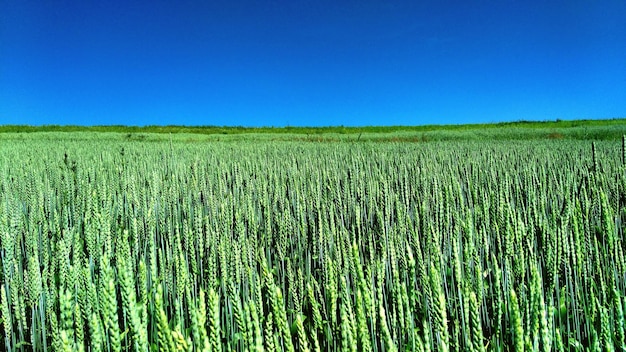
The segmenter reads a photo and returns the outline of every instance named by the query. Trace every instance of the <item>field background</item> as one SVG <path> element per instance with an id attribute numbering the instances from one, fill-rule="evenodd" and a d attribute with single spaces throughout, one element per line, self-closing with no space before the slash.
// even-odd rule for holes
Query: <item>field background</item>
<path id="1" fill-rule="evenodd" d="M 232 141 L 256 139 L 263 140 L 288 140 L 318 142 L 323 141 L 363 141 L 418 142 L 456 140 L 528 140 L 551 139 L 602 140 L 618 140 L 626 133 L 626 119 L 611 119 L 609 120 L 586 120 L 526 121 L 486 124 L 405 126 L 375 126 L 353 127 L 336 126 L 328 127 L 235 127 L 201 126 L 64 126 L 52 125 L 37 126 L 17 125 L 0 125 L 0 136 L 5 139 L 26 138 L 23 133 L 39 133 L 37 138 L 56 139 L 90 139 L 96 135 L 100 138 L 146 141 L 160 140 L 165 138 L 185 142 L 221 140 Z M 66 132 L 57 135 L 53 132 Z"/>

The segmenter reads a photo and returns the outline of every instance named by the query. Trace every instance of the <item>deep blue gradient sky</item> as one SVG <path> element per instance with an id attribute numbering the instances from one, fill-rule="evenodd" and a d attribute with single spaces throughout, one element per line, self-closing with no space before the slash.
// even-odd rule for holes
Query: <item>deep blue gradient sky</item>
<path id="1" fill-rule="evenodd" d="M 337 0 L 241 1 L 103 1 L 22 1 L 0 0 L 0 124 L 163 125 L 167 124 L 269 126 L 364 125 L 414 125 L 425 124 L 626 117 L 626 1 L 507 1 L 443 1 Z"/>

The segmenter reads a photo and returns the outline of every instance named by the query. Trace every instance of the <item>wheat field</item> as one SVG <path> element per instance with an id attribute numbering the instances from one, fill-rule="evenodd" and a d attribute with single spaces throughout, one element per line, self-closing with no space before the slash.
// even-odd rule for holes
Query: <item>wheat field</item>
<path id="1" fill-rule="evenodd" d="M 10 351 L 536 351 L 625 351 L 624 314 L 626 283 L 624 224 L 626 220 L 626 172 L 623 141 L 536 140 L 532 141 L 358 142 L 251 141 L 191 143 L 94 137 L 84 138 L 0 140 L 0 288 L 2 349 Z"/>

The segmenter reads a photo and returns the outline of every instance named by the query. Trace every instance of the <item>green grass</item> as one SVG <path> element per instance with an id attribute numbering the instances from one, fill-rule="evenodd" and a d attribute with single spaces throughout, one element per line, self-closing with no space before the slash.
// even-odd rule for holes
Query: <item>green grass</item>
<path id="1" fill-rule="evenodd" d="M 256 140 L 283 140 L 309 142 L 373 141 L 380 142 L 417 142 L 467 140 L 536 140 L 549 139 L 596 140 L 619 140 L 626 132 L 626 119 L 609 119 L 605 120 L 588 120 L 522 121 L 485 124 L 402 126 L 373 126 L 351 127 L 339 126 L 317 127 L 260 127 L 178 126 L 127 126 L 115 125 L 105 126 L 45 125 L 39 126 L 17 125 L 0 125 L 0 138 L 9 139 L 17 139 L 24 138 L 23 133 L 37 133 L 37 138 L 66 139 L 81 140 L 92 139 L 95 134 L 104 139 L 136 141 L 154 141 L 168 139 L 175 141 L 194 142 L 221 140 L 225 141 Z M 58 132 L 65 133 L 59 136 Z"/>

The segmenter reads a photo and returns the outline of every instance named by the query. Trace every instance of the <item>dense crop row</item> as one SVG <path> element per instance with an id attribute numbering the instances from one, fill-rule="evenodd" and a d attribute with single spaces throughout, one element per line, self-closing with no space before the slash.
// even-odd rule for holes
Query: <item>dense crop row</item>
<path id="1" fill-rule="evenodd" d="M 1 248 L 0 289 L 2 346 L 5 350 L 66 351 L 174 350 L 229 351 L 444 351 L 471 350 L 625 350 L 624 317 L 626 274 L 624 230 L 626 218 L 626 174 L 619 142 L 598 142 L 592 152 L 591 142 L 572 141 L 407 144 L 262 142 L 194 144 L 131 142 L 26 142 L 0 143 L 0 234 Z"/>

